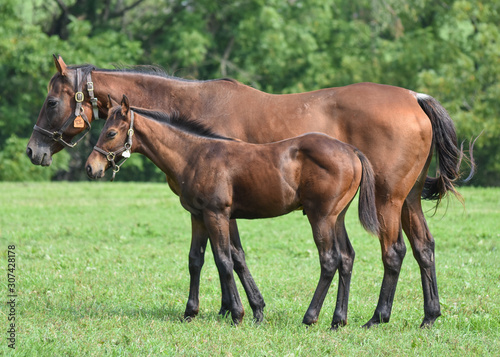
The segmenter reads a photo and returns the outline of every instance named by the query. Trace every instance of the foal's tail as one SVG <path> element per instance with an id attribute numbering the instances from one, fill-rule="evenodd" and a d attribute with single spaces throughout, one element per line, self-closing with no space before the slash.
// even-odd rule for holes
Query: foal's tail
<path id="1" fill-rule="evenodd" d="M 429 118 L 432 124 L 433 138 L 433 145 L 437 153 L 438 164 L 437 177 L 431 177 L 427 176 L 422 194 L 422 199 L 432 200 L 436 200 L 438 205 L 443 197 L 450 191 L 461 200 L 461 196 L 456 190 L 454 184 L 461 177 L 460 166 L 463 158 L 469 162 L 471 170 L 469 175 L 463 182 L 469 181 L 475 173 L 476 165 L 473 156 L 473 148 L 475 140 L 469 146 L 469 157 L 464 156 L 463 148 L 463 144 L 458 148 L 457 139 L 454 123 L 445 108 L 434 98 L 426 94 L 418 93 L 416 98 L 420 106 Z"/>
<path id="2" fill-rule="evenodd" d="M 359 219 L 363 227 L 369 232 L 375 235 L 378 235 L 380 231 L 380 224 L 377 217 L 377 211 L 375 201 L 375 178 L 372 166 L 370 162 L 362 152 L 355 148 L 355 152 L 362 164 L 362 176 L 359 191 L 359 198 L 358 209 Z"/>

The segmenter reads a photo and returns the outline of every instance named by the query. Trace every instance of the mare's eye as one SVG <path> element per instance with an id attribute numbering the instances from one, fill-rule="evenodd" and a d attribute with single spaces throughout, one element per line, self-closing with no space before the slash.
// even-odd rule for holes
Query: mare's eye
<path id="1" fill-rule="evenodd" d="M 55 108 L 57 106 L 58 102 L 56 100 L 50 99 L 47 102 L 47 107 L 51 109 Z"/>
<path id="2" fill-rule="evenodd" d="M 114 138 L 117 134 L 117 132 L 115 131 L 109 131 L 106 135 L 107 138 Z"/>

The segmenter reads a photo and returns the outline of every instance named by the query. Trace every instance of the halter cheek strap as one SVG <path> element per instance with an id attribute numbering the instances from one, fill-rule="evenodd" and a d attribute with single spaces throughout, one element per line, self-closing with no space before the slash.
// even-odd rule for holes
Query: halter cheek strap
<path id="1" fill-rule="evenodd" d="M 86 135 L 91 130 L 91 125 L 84 111 L 82 104 L 84 100 L 82 74 L 81 68 L 76 69 L 76 89 L 75 98 L 76 104 L 74 113 L 68 118 L 60 129 L 52 132 L 46 129 L 42 128 L 35 124 L 33 129 L 47 136 L 69 148 L 75 147 Z M 68 142 L 63 139 L 63 135 L 66 129 L 72 124 L 73 124 L 79 116 L 84 122 L 86 126 L 84 134 L 77 140 L 74 143 Z M 97 99 L 94 95 L 94 87 L 90 72 L 87 76 L 87 89 L 93 109 L 93 116 L 95 120 L 99 119 L 97 103 Z"/>
<path id="2" fill-rule="evenodd" d="M 122 148 L 121 148 L 116 151 L 112 152 L 108 152 L 102 149 L 97 146 L 94 146 L 94 150 L 104 155 L 108 161 L 112 166 L 113 173 L 111 181 L 114 181 L 115 175 L 119 172 L 121 167 L 130 156 L 130 150 L 132 146 L 132 138 L 134 134 L 133 123 L 134 125 L 134 113 L 135 112 L 131 111 L 131 116 L 130 127 L 127 132 L 127 140 Z M 118 164 L 115 162 L 115 158 L 122 153 L 122 160 Z"/>

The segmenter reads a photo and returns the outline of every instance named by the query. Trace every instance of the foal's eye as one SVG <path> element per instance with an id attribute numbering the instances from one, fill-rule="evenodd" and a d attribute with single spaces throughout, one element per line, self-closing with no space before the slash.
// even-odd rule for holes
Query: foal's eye
<path id="1" fill-rule="evenodd" d="M 114 138 L 117 134 L 117 132 L 115 131 L 109 131 L 106 135 L 107 138 Z"/>

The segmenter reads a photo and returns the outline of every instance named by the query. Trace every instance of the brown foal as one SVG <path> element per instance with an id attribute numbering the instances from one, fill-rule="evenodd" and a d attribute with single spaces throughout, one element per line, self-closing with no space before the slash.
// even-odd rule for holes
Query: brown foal
<path id="1" fill-rule="evenodd" d="M 179 195 L 182 206 L 191 213 L 192 227 L 192 242 L 189 256 L 190 290 L 185 316 L 190 319 L 199 312 L 199 281 L 205 247 L 209 238 L 219 273 L 223 298 L 229 307 L 234 324 L 241 322 L 244 313 L 233 276 L 233 264 L 230 252 L 229 223 L 231 219 L 242 218 L 250 219 L 280 216 L 301 208 L 309 219 L 319 254 L 321 269 L 320 279 L 310 305 L 302 321 L 307 325 L 317 321 L 320 310 L 335 273 L 339 269 L 339 283 L 337 303 L 332 322 L 332 330 L 346 323 L 349 289 L 354 256 L 354 251 L 349 241 L 344 224 L 345 213 L 359 188 L 359 218 L 366 230 L 374 234 L 379 234 L 379 223 L 376 214 L 373 171 L 370 163 L 358 149 L 320 133 L 312 133 L 270 144 L 259 145 L 223 138 L 205 129 L 197 122 L 137 108 L 131 108 L 125 95 L 121 105 L 112 109 L 97 144 L 86 163 L 87 173 L 92 178 L 102 178 L 106 169 L 117 166 L 115 160 L 125 159 L 133 152 L 141 153 L 154 162 L 168 177 L 172 188 Z"/>

